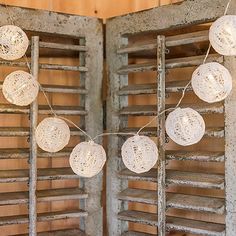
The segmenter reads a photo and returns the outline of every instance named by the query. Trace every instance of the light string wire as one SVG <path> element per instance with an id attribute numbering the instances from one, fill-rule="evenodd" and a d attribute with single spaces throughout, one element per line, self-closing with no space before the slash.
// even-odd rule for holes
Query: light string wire
<path id="1" fill-rule="evenodd" d="M 103 136 L 116 135 L 139 135 L 142 130 L 154 122 L 155 120 L 168 111 L 170 111 L 174 110 L 178 108 L 182 102 L 185 96 L 187 90 L 191 83 L 191 79 L 183 89 L 181 98 L 179 100 L 175 107 L 169 108 L 162 111 L 156 116 L 154 117 L 147 123 L 143 126 L 135 133 L 126 133 L 122 132 L 110 133 L 102 133 L 97 135 L 93 138 L 85 131 L 82 129 L 72 121 L 69 119 L 62 116 L 58 116 L 54 110 L 42 85 L 38 82 L 40 89 L 42 92 L 51 111 L 54 116 L 62 119 L 73 125 L 73 126 L 79 130 L 92 141 L 93 141 L 98 138 Z M 210 52 L 212 46 L 209 43 L 208 51 L 207 49 L 206 55 L 203 61 L 203 64 L 205 64 Z M 225 16 L 227 13 L 229 9 L 232 0 L 229 0 L 227 4 L 223 15 Z M 30 64 L 26 55 L 24 55 L 25 60 L 28 68 L 31 74 L 31 69 Z M 7 5 L 5 4 L 7 10 L 11 21 L 14 26 L 14 24 L 13 19 L 11 15 Z"/>

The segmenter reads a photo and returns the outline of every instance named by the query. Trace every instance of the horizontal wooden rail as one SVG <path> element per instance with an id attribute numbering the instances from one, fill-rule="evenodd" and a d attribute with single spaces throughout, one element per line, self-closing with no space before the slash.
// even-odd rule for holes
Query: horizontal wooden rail
<path id="1" fill-rule="evenodd" d="M 206 128 L 204 137 L 207 138 L 224 138 L 225 132 L 223 127 L 215 127 L 213 128 Z M 140 133 L 140 134 L 152 137 L 157 137 L 157 132 L 156 127 L 145 127 Z M 118 135 L 120 136 L 130 136 L 131 133 L 137 133 L 139 129 L 138 127 L 130 127 L 128 128 L 124 128 L 119 130 L 119 132 L 121 132 L 122 133 Z"/>
<path id="2" fill-rule="evenodd" d="M 82 190 L 83 189 L 73 188 L 62 188 L 64 189 L 59 189 L 41 190 L 37 191 L 37 201 L 39 202 L 56 201 L 75 200 L 82 199 L 86 199 L 89 195 Z M 11 193 L 4 192 L 6 193 L 1 193 L 0 198 L 0 206 L 7 205 L 25 204 L 29 202 L 28 196 L 28 192 L 9 192 Z"/>
<path id="3" fill-rule="evenodd" d="M 171 69 L 189 67 L 198 66 L 202 64 L 205 57 L 205 55 L 202 55 L 198 56 L 186 57 L 182 58 L 168 59 L 166 61 L 166 69 Z M 155 71 L 157 70 L 156 65 L 156 61 L 148 63 L 131 64 L 122 67 L 116 72 L 119 74 L 124 74 L 140 72 L 151 71 Z M 217 54 L 210 54 L 207 60 L 207 62 L 215 62 L 222 63 L 223 61 L 223 56 L 221 56 Z"/>
<path id="4" fill-rule="evenodd" d="M 56 230 L 44 232 L 41 232 L 37 233 L 37 236 L 86 236 L 86 234 L 82 231 L 78 229 L 66 229 L 62 230 Z M 14 235 L 17 236 L 28 236 L 28 234 L 22 234 L 20 235 Z"/>
<path id="5" fill-rule="evenodd" d="M 183 34 L 172 36 L 166 37 L 166 47 L 171 47 L 184 45 L 189 44 L 202 42 L 210 40 L 209 39 L 209 31 L 207 30 L 203 31 L 200 31 L 191 33 Z M 142 44 L 135 44 L 126 46 L 119 49 L 117 51 L 118 54 L 131 53 L 135 53 L 143 51 L 153 50 L 157 48 L 157 45 L 156 40 L 152 40 Z"/>
<path id="6" fill-rule="evenodd" d="M 39 42 L 39 47 L 41 48 L 56 49 L 63 50 L 78 51 L 82 51 L 84 52 L 88 50 L 89 49 L 85 46 L 77 45 L 73 45 L 58 43 L 43 42 Z"/>
<path id="7" fill-rule="evenodd" d="M 157 109 L 156 105 L 135 105 L 127 107 L 126 107 L 119 111 L 120 115 L 126 115 L 145 116 L 150 116 L 157 115 Z M 223 114 L 224 112 L 224 106 L 222 103 L 208 104 L 204 103 L 206 104 L 185 104 L 181 105 L 181 108 L 191 107 L 193 109 L 197 111 L 201 114 Z M 174 105 L 166 105 L 166 109 L 176 106 Z"/>
<path id="8" fill-rule="evenodd" d="M 66 65 L 48 64 L 39 64 L 39 69 L 52 70 L 56 70 L 71 71 L 75 71 L 86 72 L 89 70 L 86 67 L 82 66 L 72 66 Z M 0 60 L 0 65 L 4 66 L 15 67 L 23 67 L 27 68 L 28 66 L 26 62 L 21 62 L 13 61 L 15 62 L 10 61 Z M 29 65 L 31 65 L 30 62 Z"/>
<path id="9" fill-rule="evenodd" d="M 166 181 L 168 184 L 194 187 L 212 189 L 224 189 L 225 183 L 224 175 L 220 174 L 205 173 L 197 172 L 178 171 L 174 170 L 167 170 L 167 177 Z M 127 169 L 124 169 L 118 173 L 118 177 L 122 179 L 129 180 L 135 180 L 153 182 L 157 182 L 156 175 L 157 170 L 156 169 L 152 169 L 146 173 L 138 174 L 132 172 Z"/>
<path id="10" fill-rule="evenodd" d="M 40 222 L 52 221 L 62 219 L 74 218 L 85 217 L 88 215 L 87 212 L 77 209 L 79 210 L 67 211 L 59 211 L 55 212 L 41 213 L 37 215 L 37 221 Z M 0 217 L 0 226 L 17 224 L 25 224 L 29 222 L 29 220 L 28 215 L 19 215 L 17 216 L 12 216 Z"/>
<path id="11" fill-rule="evenodd" d="M 0 127 L 0 137 L 25 137 L 29 136 L 30 132 L 29 128 L 27 127 Z M 75 128 L 70 128 L 71 134 L 71 136 L 84 136 L 84 134 L 82 132 Z"/>
<path id="12" fill-rule="evenodd" d="M 56 180 L 73 179 L 77 179 L 81 178 L 79 176 L 74 174 L 70 167 L 66 167 L 64 168 L 52 168 L 38 169 L 38 175 L 37 179 L 38 181 L 51 180 Z M 4 183 L 23 182 L 27 182 L 29 179 L 29 173 L 27 169 L 18 169 L 16 170 L 0 170 L 0 183 Z"/>

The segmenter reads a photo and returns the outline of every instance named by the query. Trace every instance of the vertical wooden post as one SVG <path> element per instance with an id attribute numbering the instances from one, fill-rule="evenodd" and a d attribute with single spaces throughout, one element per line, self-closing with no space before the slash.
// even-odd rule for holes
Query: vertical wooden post
<path id="1" fill-rule="evenodd" d="M 86 53 L 84 52 L 80 52 L 79 55 L 79 62 L 80 66 L 85 66 L 86 63 L 85 59 L 86 57 Z M 80 72 L 80 87 L 85 87 L 86 85 L 86 73 L 84 72 Z M 81 95 L 79 99 L 79 102 L 81 107 L 85 107 L 85 100 L 86 100 L 84 95 Z M 80 220 L 80 228 L 83 230 L 85 230 L 85 221 L 84 217 L 81 217 Z M 85 119 L 84 117 L 80 117 L 80 127 L 84 128 L 85 126 Z M 81 199 L 79 204 L 81 209 L 85 209 L 85 199 Z M 85 46 L 86 45 L 86 41 L 85 38 L 81 38 L 79 41 L 81 46 Z M 83 189 L 85 188 L 84 184 L 84 180 L 82 179 L 79 180 L 79 185 L 81 189 Z M 81 141 L 84 141 L 85 139 L 85 137 L 80 137 Z"/>
<path id="2" fill-rule="evenodd" d="M 231 74 L 233 79 L 233 88 L 230 95 L 226 98 L 225 103 L 225 181 L 226 203 L 226 220 L 225 218 L 226 226 L 226 236 L 236 235 L 236 186 L 235 182 L 236 170 L 236 160 L 235 156 L 236 144 L 236 131 L 235 133 L 236 127 L 236 79 L 235 81 L 236 73 L 236 57 L 224 57 L 224 65 L 227 67 Z M 228 10 L 228 14 L 234 15 L 236 12 L 236 1 L 232 1 Z"/>
<path id="3" fill-rule="evenodd" d="M 157 167 L 158 175 L 158 236 L 166 236 L 166 218 L 165 214 L 166 208 L 166 204 L 165 181 L 165 146 L 164 148 L 165 142 L 165 114 L 162 114 L 158 119 L 157 129 L 158 137 L 158 147 L 159 151 L 158 168 Z M 157 36 L 157 74 L 158 72 L 157 79 L 157 111 L 159 115 L 165 109 L 165 36 Z"/>
<path id="4" fill-rule="evenodd" d="M 225 189 L 226 193 L 226 212 L 227 210 L 226 219 L 226 236 L 236 235 L 236 186 L 235 182 L 236 170 L 236 160 L 235 156 L 236 144 L 236 131 L 235 133 L 236 127 L 236 83 L 235 79 L 236 75 L 236 61 L 235 57 L 226 57 L 225 60 L 225 65 L 229 70 L 233 78 L 233 88 L 231 94 L 226 98 L 225 103 L 225 171 L 226 185 Z"/>
<path id="5" fill-rule="evenodd" d="M 83 63 L 88 69 L 88 71 L 84 73 L 81 73 L 81 85 L 85 84 L 85 87 L 88 92 L 85 96 L 85 109 L 88 113 L 85 118 L 85 129 L 88 134 L 93 137 L 103 132 L 103 121 L 102 98 L 102 90 L 103 68 L 103 36 L 102 23 L 98 21 L 95 28 L 93 33 L 89 32 L 90 33 L 86 35 L 85 39 L 81 39 L 80 43 L 86 43 L 88 50 L 85 54 L 80 56 L 80 63 Z M 85 231 L 86 235 L 95 236 L 103 236 L 103 208 L 102 204 L 103 176 L 102 170 L 99 174 L 91 178 L 86 178 L 80 179 L 81 185 L 88 194 L 88 198 L 84 201 L 80 203 L 82 208 L 83 209 L 88 212 L 88 216 L 81 223 L 81 229 Z M 94 142 L 102 144 L 102 138 L 99 139 Z"/>
<path id="6" fill-rule="evenodd" d="M 117 70 L 123 66 L 128 64 L 128 54 L 117 55 L 117 49 L 128 44 L 128 39 L 119 35 L 119 37 L 114 38 L 112 34 L 111 35 L 108 28 L 113 26 L 109 24 L 107 27 L 107 47 L 107 60 L 109 71 L 108 70 L 109 85 L 107 109 L 107 122 L 108 132 L 118 132 L 120 128 L 126 124 L 125 120 L 120 119 L 119 110 L 127 104 L 127 98 L 125 95 L 123 98 L 119 97 L 118 92 L 122 86 L 127 85 L 128 81 L 128 75 L 118 75 Z M 112 235 L 117 236 L 128 230 L 128 222 L 121 222 L 117 217 L 118 213 L 124 210 L 127 210 L 127 203 L 118 200 L 117 195 L 123 190 L 128 187 L 128 182 L 124 180 L 118 179 L 117 173 L 124 168 L 122 160 L 119 156 L 120 155 L 121 139 L 118 137 L 113 135 L 108 137 L 108 143 L 109 147 L 108 149 L 107 174 L 107 217 L 108 235 Z"/>
<path id="7" fill-rule="evenodd" d="M 37 235 L 37 231 L 36 227 L 37 223 L 37 200 L 36 196 L 37 174 L 37 146 L 35 136 L 35 131 L 37 126 L 38 112 L 38 104 L 37 99 L 31 104 L 30 109 L 30 157 L 29 164 L 30 162 L 29 173 L 29 235 L 31 236 L 35 236 Z M 38 36 L 34 36 L 33 38 L 32 36 L 31 47 L 31 72 L 35 79 L 38 80 L 39 60 L 39 38 Z"/>

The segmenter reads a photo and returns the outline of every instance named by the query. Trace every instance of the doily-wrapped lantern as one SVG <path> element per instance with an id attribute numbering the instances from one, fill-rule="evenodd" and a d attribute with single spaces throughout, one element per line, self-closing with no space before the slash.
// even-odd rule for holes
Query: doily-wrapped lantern
<path id="1" fill-rule="evenodd" d="M 123 145 L 121 150 L 122 152 L 122 159 L 124 163 L 125 166 L 130 170 L 136 173 L 143 173 L 149 171 L 156 163 L 158 159 L 158 151 L 157 146 L 149 137 L 136 135 L 135 136 L 128 138 Z"/>
<path id="2" fill-rule="evenodd" d="M 229 56 L 235 56 L 236 54 L 236 16 L 234 15 L 226 15 L 221 17 L 214 22 L 210 28 L 209 35 L 210 42 L 215 51 L 222 55 Z"/>
<path id="3" fill-rule="evenodd" d="M 33 102 L 36 98 L 38 94 L 39 88 L 38 82 L 36 81 L 32 75 L 24 71 L 15 71 L 10 74 L 5 78 L 2 89 L 4 97 L 11 103 L 20 106 L 26 106 Z"/>
<path id="4" fill-rule="evenodd" d="M 167 118 L 166 121 L 166 131 L 169 137 L 176 143 L 183 146 L 187 146 L 192 145 L 199 142 L 202 138 L 204 136 L 205 130 L 205 123 L 202 117 L 199 113 L 194 110 L 190 108 L 177 108 L 177 109 L 170 113 Z"/>
<path id="5" fill-rule="evenodd" d="M 20 28 L 16 26 L 12 25 L 7 25 L 0 27 L 0 56 L 2 59 L 9 60 L 15 60 L 20 58 L 23 57 L 26 52 L 29 45 L 29 41 L 27 36 L 24 31 Z"/>
<path id="6" fill-rule="evenodd" d="M 82 142 L 75 146 L 75 147 L 70 155 L 69 163 L 74 173 L 82 177 L 90 178 L 98 174 L 102 169 L 106 161 L 106 154 L 104 148 L 100 145 L 92 141 L 87 141 L 89 142 Z"/>
<path id="7" fill-rule="evenodd" d="M 43 150 L 49 152 L 53 152 L 51 153 L 57 152 L 63 149 L 68 143 L 70 139 L 70 131 L 69 127 L 65 121 L 61 119 L 54 117 L 48 117 L 50 118 L 46 118 L 40 122 L 36 129 L 36 141 L 39 147 Z"/>
<path id="8" fill-rule="evenodd" d="M 192 76 L 192 81 L 191 81 L 193 89 L 196 95 L 202 100 L 206 102 L 211 103 L 218 102 L 224 100 L 230 93 L 232 89 L 232 79 L 231 75 L 227 69 L 225 67 L 218 63 L 214 62 L 210 63 L 207 63 L 200 66 L 195 70 Z"/>

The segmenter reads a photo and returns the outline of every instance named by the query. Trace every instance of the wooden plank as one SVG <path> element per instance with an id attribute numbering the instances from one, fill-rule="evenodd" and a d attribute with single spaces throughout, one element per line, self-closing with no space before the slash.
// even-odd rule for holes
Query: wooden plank
<path id="1" fill-rule="evenodd" d="M 212 197 L 208 197 L 198 196 L 188 195 L 182 194 L 168 193 L 167 196 L 167 207 L 170 208 L 174 208 L 192 211 L 206 212 L 210 213 L 223 214 L 225 213 L 225 200 L 223 199 L 216 198 Z"/>
<path id="2" fill-rule="evenodd" d="M 156 191 L 152 190 L 138 189 L 134 189 L 128 188 L 122 191 L 122 192 L 117 195 L 118 199 L 124 201 L 139 202 L 141 203 L 150 204 L 154 205 L 158 203 L 157 198 L 158 200 L 158 197 Z"/>
<path id="3" fill-rule="evenodd" d="M 158 235 L 162 236 L 166 236 L 166 182 L 165 184 L 166 176 L 166 171 L 165 148 L 165 113 L 161 114 L 165 109 L 165 84 L 166 80 L 165 76 L 166 70 L 165 72 L 166 62 L 165 55 L 166 49 L 165 36 L 158 35 L 157 38 L 157 96 L 157 104 L 156 108 L 159 115 L 157 122 L 157 132 L 159 136 L 157 140 L 158 152 L 159 155 L 157 163 L 157 177 L 158 187 L 157 191 L 158 199 L 157 205 L 158 223 Z"/>
<path id="4" fill-rule="evenodd" d="M 86 236 L 86 234 L 82 231 L 78 229 L 66 229 L 62 230 L 58 230 L 43 232 L 38 232 L 37 235 L 40 236 Z M 28 234 L 22 234 L 20 235 L 14 235 L 17 236 L 28 236 Z"/>
<path id="5" fill-rule="evenodd" d="M 29 235 L 34 236 L 38 235 L 37 234 L 37 200 L 36 196 L 37 178 L 37 156 L 38 148 L 36 140 L 36 131 L 38 120 L 38 100 L 36 99 L 30 106 L 30 147 L 29 170 Z M 31 42 L 31 72 L 35 79 L 36 80 L 38 80 L 39 68 L 39 36 L 33 36 Z"/>
<path id="6" fill-rule="evenodd" d="M 153 234 L 144 233 L 140 232 L 133 231 L 129 231 L 124 233 L 120 236 L 153 236 Z"/>
<path id="7" fill-rule="evenodd" d="M 149 213 L 138 211 L 126 210 L 128 211 L 123 211 L 118 214 L 118 219 L 122 221 L 128 221 L 130 222 L 144 224 L 152 226 L 158 226 L 158 223 L 157 214 Z"/>
<path id="8" fill-rule="evenodd" d="M 157 115 L 157 109 L 156 105 L 131 105 L 133 106 L 124 107 L 124 108 L 120 110 L 120 115 L 125 115 L 144 116 L 153 116 Z M 183 108 L 190 107 L 195 110 L 197 111 L 201 114 L 223 114 L 224 112 L 224 107 L 222 103 L 208 104 L 204 104 L 183 104 L 179 107 Z M 167 105 L 166 107 L 167 109 L 175 106 L 173 105 Z"/>
<path id="9" fill-rule="evenodd" d="M 119 93 L 120 96 L 127 95 L 133 95 L 150 94 L 156 94 L 157 90 L 157 84 L 155 83 L 152 83 L 148 84 L 138 84 L 125 86 L 120 89 L 118 93 Z"/>
<path id="10" fill-rule="evenodd" d="M 213 174 L 194 172 L 180 171 L 168 170 L 167 173 L 167 183 L 170 184 L 195 187 L 201 188 L 218 189 L 224 189 L 224 175 L 218 174 Z"/>
<path id="11" fill-rule="evenodd" d="M 124 169 L 117 173 L 118 178 L 134 181 L 144 181 L 153 182 L 157 182 L 156 173 L 156 168 L 155 170 L 154 168 L 149 171 L 144 173 L 138 174 L 135 173 L 127 169 Z"/>
<path id="12" fill-rule="evenodd" d="M 79 66 L 73 66 L 65 65 L 49 64 L 39 64 L 39 68 L 41 69 L 48 70 L 57 70 L 70 71 L 74 71 L 87 72 L 88 70 L 88 68 L 87 67 Z"/>
<path id="13" fill-rule="evenodd" d="M 43 84 L 42 86 L 45 92 L 54 93 L 62 93 L 79 94 L 87 94 L 88 92 L 85 88 L 76 86 L 59 85 L 53 85 L 47 84 Z M 2 89 L 2 85 L 3 83 L 1 80 L 0 85 L 0 89 Z M 2 103 L 1 105 L 3 105 Z"/>
<path id="14" fill-rule="evenodd" d="M 88 48 L 86 46 L 76 45 L 63 44 L 59 43 L 44 42 L 40 42 L 39 45 L 40 48 L 57 49 L 62 50 L 79 51 L 84 51 L 82 52 L 88 51 Z"/>
<path id="15" fill-rule="evenodd" d="M 28 127 L 0 127 L 0 137 L 26 137 L 30 135 L 30 131 Z M 82 132 L 75 128 L 70 128 L 71 134 L 71 136 L 84 136 L 84 134 Z"/>
<path id="16" fill-rule="evenodd" d="M 171 47 L 184 45 L 196 43 L 203 42 L 205 42 L 209 40 L 209 31 L 207 30 L 203 30 L 205 31 L 200 31 L 189 33 L 177 35 L 171 36 L 166 37 L 166 47 Z"/>
<path id="17" fill-rule="evenodd" d="M 55 201 L 84 199 L 88 197 L 88 194 L 83 191 L 83 190 L 76 188 L 64 188 L 60 189 L 55 189 L 43 190 L 37 191 L 36 196 L 37 194 L 37 202 Z M 5 192 L 0 194 L 0 206 L 7 205 L 25 204 L 29 203 L 29 193 L 27 192 L 8 192 L 10 193 Z"/>
<path id="18" fill-rule="evenodd" d="M 205 55 L 201 55 L 199 56 L 187 57 L 183 58 L 171 59 L 166 60 L 166 69 L 171 69 L 180 68 L 189 67 L 198 66 L 202 64 L 205 57 Z M 206 62 L 215 62 L 222 63 L 223 61 L 223 56 L 221 56 L 218 54 L 210 54 L 208 57 Z"/>
<path id="19" fill-rule="evenodd" d="M 220 189 L 224 189 L 224 175 L 220 174 L 213 174 L 207 173 L 193 172 L 179 171 L 171 170 L 167 170 L 167 176 L 166 183 L 171 184 L 187 186 L 203 188 Z M 123 179 L 132 180 L 144 181 L 153 182 L 157 182 L 156 177 L 156 169 L 152 169 L 149 171 L 145 173 L 139 174 L 134 173 L 127 169 L 124 169 L 117 174 L 119 178 Z"/>
<path id="20" fill-rule="evenodd" d="M 197 66 L 201 65 L 205 57 L 205 55 L 203 55 L 198 56 L 186 57 L 182 58 L 168 59 L 166 61 L 166 69 L 171 69 L 189 67 Z M 126 66 L 121 67 L 117 72 L 119 74 L 125 74 L 132 73 L 149 71 L 153 71 L 157 70 L 157 68 L 155 62 L 150 62 L 150 63 L 130 64 Z M 222 63 L 223 61 L 223 57 L 218 54 L 210 54 L 207 60 L 207 62 L 215 62 Z"/>
<path id="21" fill-rule="evenodd" d="M 166 84 L 166 93 L 181 93 L 184 89 L 188 83 L 190 81 L 188 80 L 182 80 L 178 81 L 174 81 L 168 82 Z M 189 85 L 186 90 L 186 92 L 188 92 L 192 91 L 192 87 L 193 86 Z"/>
<path id="22" fill-rule="evenodd" d="M 81 119 L 80 127 L 84 127 L 87 133 L 92 137 L 103 132 L 103 103 L 102 99 L 103 65 L 104 52 L 103 45 L 104 45 L 103 38 L 104 34 L 102 21 L 99 19 L 93 32 L 91 31 L 82 39 L 80 39 L 80 45 L 82 40 L 84 44 L 89 50 L 84 54 L 80 52 L 80 65 L 90 69 L 85 73 L 81 71 L 80 76 L 80 83 L 88 92 L 84 98 L 85 110 L 89 111 L 88 115 L 82 121 Z M 88 197 L 85 202 L 84 200 L 80 201 L 80 207 L 89 213 L 87 218 L 80 220 L 79 224 L 81 229 L 88 235 L 95 236 L 100 236 L 104 235 L 103 230 L 103 191 L 103 170 L 99 174 L 91 178 L 82 178 L 79 182 L 80 186 L 88 193 Z M 101 137 L 95 141 L 102 145 L 102 137 Z"/>
<path id="23" fill-rule="evenodd" d="M 71 66 L 67 65 L 49 64 L 39 64 L 39 69 L 50 70 L 57 70 L 70 71 L 74 71 L 87 72 L 88 70 L 88 68 L 80 66 Z M 27 68 L 27 63 L 25 62 L 13 61 L 15 62 L 10 61 L 0 60 L 0 64 L 1 66 L 18 67 L 23 67 Z M 31 66 L 31 63 L 28 64 Z"/>
<path id="24" fill-rule="evenodd" d="M 87 94 L 88 92 L 85 88 L 81 87 L 71 86 L 62 85 L 64 86 L 58 85 L 42 85 L 42 88 L 43 86 L 45 92 L 59 93 L 63 93 L 78 94 Z"/>
<path id="25" fill-rule="evenodd" d="M 37 180 L 39 181 L 48 180 L 52 180 L 71 179 L 77 179 L 81 178 L 77 175 L 75 175 L 71 169 L 72 168 L 48 168 L 50 169 L 44 168 L 46 169 L 38 169 L 38 175 Z M 0 170 L 0 183 L 4 183 L 23 182 L 27 182 L 29 179 L 29 174 L 27 169 L 21 169 L 17 170 L 10 170 L 6 171 L 4 170 Z"/>
<path id="26" fill-rule="evenodd" d="M 87 115 L 87 111 L 85 111 L 83 107 L 75 106 L 53 106 L 53 108 L 56 114 L 59 115 Z M 9 114 L 29 114 L 29 107 L 21 107 L 9 104 L 0 104 L 0 113 Z M 50 115 L 51 113 L 51 112 L 50 108 L 46 105 L 41 105 L 39 106 L 38 107 L 38 113 L 42 115 Z"/>
<path id="27" fill-rule="evenodd" d="M 225 169 L 226 191 L 226 207 L 227 211 L 226 218 L 226 236 L 236 235 L 236 223 L 235 225 L 236 219 L 236 186 L 234 177 L 236 176 L 235 154 L 236 142 L 236 134 L 234 131 L 236 128 L 236 121 L 235 123 L 236 115 L 236 83 L 233 79 L 233 89 L 230 95 L 226 98 L 225 103 L 225 162 Z M 235 65 L 236 61 L 234 57 L 225 57 L 224 65 L 228 68 L 233 78 L 236 76 L 236 72 Z M 235 2 L 233 0 L 230 7 L 230 13 L 235 12 L 236 6 Z"/>
<path id="28" fill-rule="evenodd" d="M 25 148 L 21 148 L 17 149 L 13 148 L 8 148 L 4 149 L 0 149 L 0 159 L 22 159 L 29 158 L 29 149 Z M 69 156 L 72 150 L 72 148 L 66 148 L 61 151 L 54 153 L 45 152 L 41 150 L 38 151 L 38 158 L 47 158 L 64 157 Z"/>
<path id="29" fill-rule="evenodd" d="M 219 128 L 208 128 L 207 126 L 204 137 L 207 138 L 224 138 L 224 129 L 223 127 Z M 155 127 L 148 127 L 144 129 L 140 132 L 143 136 L 144 135 L 152 137 L 157 137 L 157 132 Z M 120 136 L 130 136 L 131 133 L 134 134 L 140 129 L 135 127 L 134 127 L 130 127 L 128 128 L 124 128 L 119 131 L 121 134 L 118 135 Z"/>
<path id="30" fill-rule="evenodd" d="M 183 219 L 175 217 L 168 217 L 167 222 L 167 230 L 172 231 L 177 231 L 195 234 L 199 235 L 210 236 L 225 236 L 225 225 L 221 224 L 215 224 L 215 223 L 199 221 L 187 219 Z"/>
<path id="31" fill-rule="evenodd" d="M 195 43 L 197 43 L 207 41 L 209 40 L 209 31 L 207 30 L 203 31 L 199 31 L 191 33 L 182 34 L 173 36 L 170 36 L 166 37 L 166 47 L 170 47 L 184 45 Z M 153 50 L 157 48 L 157 44 L 155 40 L 151 40 L 144 44 L 135 44 L 126 46 L 119 49 L 117 51 L 118 54 L 129 53 L 135 53 L 144 51 Z"/>
<path id="32" fill-rule="evenodd" d="M 85 217 L 88 215 L 87 212 L 86 212 L 79 209 L 77 210 L 66 211 L 62 211 L 43 213 L 39 213 L 37 217 L 37 222 L 44 222 L 57 220 L 62 219 L 74 218 Z M 15 216 L 10 216 L 0 217 L 0 226 L 12 225 L 17 224 L 25 224 L 29 222 L 29 218 L 28 215 L 19 215 Z"/>
<path id="33" fill-rule="evenodd" d="M 166 154 L 166 159 L 168 160 L 187 161 L 192 161 L 211 162 L 223 162 L 225 161 L 225 157 L 224 152 L 206 152 L 200 151 L 202 152 L 196 151 L 167 151 Z"/>
<path id="34" fill-rule="evenodd" d="M 110 43 L 107 43 L 106 53 L 107 51 L 108 74 L 110 75 L 108 88 L 109 88 L 108 95 L 109 93 L 107 104 L 107 128 L 108 132 L 119 132 L 120 127 L 125 127 L 127 124 L 127 118 L 119 117 L 119 110 L 123 107 L 127 106 L 128 100 L 126 96 L 120 97 L 117 92 L 123 87 L 128 85 L 128 75 L 126 74 L 122 75 L 115 73 L 119 68 L 123 66 L 128 64 L 128 54 L 124 54 L 117 58 L 116 49 L 120 47 L 128 44 L 128 38 L 120 36 L 114 38 L 109 34 L 109 30 L 110 29 L 106 28 L 107 32 L 107 40 L 116 46 L 112 47 Z M 118 220 L 117 215 L 120 211 L 127 210 L 128 206 L 117 199 L 117 194 L 124 189 L 128 187 L 127 181 L 117 178 L 117 171 L 122 170 L 124 165 L 122 162 L 119 154 L 122 143 L 121 139 L 118 137 L 113 135 L 108 137 L 108 156 L 113 158 L 108 158 L 107 165 L 106 189 L 107 209 L 107 217 L 108 235 L 121 235 L 128 230 L 128 223 L 122 222 Z"/>
<path id="35" fill-rule="evenodd" d="M 155 83 L 152 83 L 148 84 L 133 84 L 126 86 L 125 86 L 119 90 L 119 95 L 121 96 L 128 95 L 132 95 L 151 94 L 156 94 L 157 90 L 157 84 Z M 182 92 L 186 85 L 189 81 L 185 81 L 185 80 L 183 81 L 176 81 L 166 82 L 166 93 L 178 93 Z M 190 84 L 189 86 L 186 91 L 188 92 L 193 90 Z"/>
<path id="36" fill-rule="evenodd" d="M 211 197 L 198 196 L 182 194 L 174 193 L 167 193 L 167 200 L 166 204 L 167 208 L 174 208 L 192 211 L 206 212 L 210 213 L 223 214 L 225 213 L 225 201 L 226 200 L 217 198 Z M 140 189 L 134 189 L 128 188 L 120 193 L 117 198 L 123 201 L 137 202 L 145 204 L 149 204 L 156 205 L 158 202 L 158 197 L 156 191 L 152 190 Z"/>

